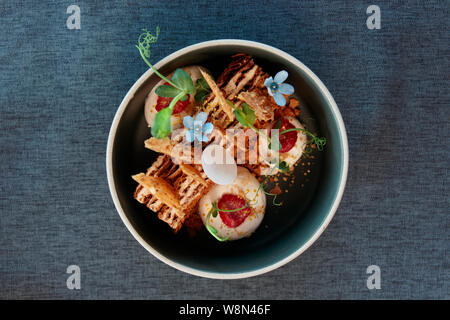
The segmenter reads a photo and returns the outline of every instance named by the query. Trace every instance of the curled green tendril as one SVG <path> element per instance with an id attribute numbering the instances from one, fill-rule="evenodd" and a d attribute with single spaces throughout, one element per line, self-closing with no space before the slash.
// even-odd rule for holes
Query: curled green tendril
<path id="1" fill-rule="evenodd" d="M 247 205 L 249 206 L 247 207 L 251 207 L 251 205 L 256 204 L 257 200 L 256 197 L 258 194 L 257 192 L 255 196 L 253 199 L 249 199 L 247 196 L 248 192 L 245 192 L 244 197 L 245 200 Z"/>
<path id="2" fill-rule="evenodd" d="M 226 237 L 228 238 L 223 238 L 218 235 L 218 232 L 216 228 L 212 227 L 209 223 L 211 215 L 215 212 L 217 213 L 216 209 L 213 207 L 209 212 L 206 218 L 206 228 L 218 241 L 223 242 L 229 240 L 230 236 Z"/>
<path id="3" fill-rule="evenodd" d="M 138 39 L 138 48 L 143 51 L 142 52 L 145 57 L 149 59 L 150 57 L 150 45 L 153 43 L 157 42 L 159 36 L 160 30 L 159 26 L 157 26 L 156 29 L 156 34 L 155 36 L 150 33 L 147 29 L 142 29 L 142 33 L 140 35 Z"/>
<path id="4" fill-rule="evenodd" d="M 277 203 L 279 202 L 276 202 L 276 200 L 278 196 L 276 193 L 273 198 L 272 204 L 276 206 L 281 206 L 282 204 L 281 202 Z"/>
<path id="5" fill-rule="evenodd" d="M 263 191 L 264 193 L 269 196 L 273 196 L 272 203 L 273 205 L 277 206 L 281 206 L 281 202 L 276 202 L 276 200 L 278 196 L 278 194 L 268 192 L 264 190 Z"/>
<path id="6" fill-rule="evenodd" d="M 183 90 L 169 79 L 164 76 L 156 69 L 154 67 L 149 61 L 151 53 L 150 50 L 150 45 L 157 42 L 159 36 L 160 30 L 159 25 L 156 28 L 156 36 L 152 35 L 147 29 L 142 29 L 142 33 L 138 36 L 138 45 L 135 46 L 139 51 L 142 58 L 151 69 L 162 79 L 167 82 L 174 87 L 180 90 Z"/>

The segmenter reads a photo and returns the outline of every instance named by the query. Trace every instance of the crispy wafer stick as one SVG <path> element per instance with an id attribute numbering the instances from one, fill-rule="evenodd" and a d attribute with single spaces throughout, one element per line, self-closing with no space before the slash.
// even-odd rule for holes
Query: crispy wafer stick
<path id="1" fill-rule="evenodd" d="M 149 138 L 149 139 L 145 140 L 144 144 L 146 148 L 152 150 L 156 152 L 165 154 L 171 157 L 173 146 L 170 139 L 169 138 L 157 139 L 153 137 Z"/>
<path id="2" fill-rule="evenodd" d="M 192 150 L 184 150 L 187 148 L 191 149 L 191 145 L 186 145 L 178 144 L 172 141 L 168 138 L 159 139 L 153 137 L 146 139 L 144 144 L 146 148 L 159 153 L 162 153 L 170 157 L 175 163 L 190 162 L 192 161 Z"/>
<path id="3" fill-rule="evenodd" d="M 187 164 L 180 163 L 180 165 L 179 165 L 184 174 L 188 175 L 196 181 L 205 186 L 206 188 L 208 185 L 208 184 L 205 179 L 203 179 L 199 171 L 191 165 Z"/>
<path id="4" fill-rule="evenodd" d="M 172 208 L 177 210 L 181 210 L 180 202 L 177 194 L 173 187 L 168 183 L 164 180 L 158 177 L 147 176 L 143 173 L 140 173 L 132 176 L 132 178 L 137 182 L 142 185 L 146 188 L 159 200 L 168 206 Z"/>
<path id="5" fill-rule="evenodd" d="M 230 121 L 233 121 L 235 118 L 232 108 L 226 101 L 226 100 L 223 94 L 212 78 L 211 79 L 210 75 L 205 72 L 201 70 L 200 71 L 205 80 L 208 84 L 217 99 L 218 99 L 219 105 L 228 117 Z"/>

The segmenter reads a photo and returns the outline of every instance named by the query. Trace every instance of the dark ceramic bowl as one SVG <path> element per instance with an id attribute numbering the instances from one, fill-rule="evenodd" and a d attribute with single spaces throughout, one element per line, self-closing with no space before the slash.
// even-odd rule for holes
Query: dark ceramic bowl
<path id="1" fill-rule="evenodd" d="M 257 63 L 272 76 L 283 69 L 290 73 L 286 82 L 294 85 L 296 94 L 301 103 L 300 119 L 309 130 L 326 137 L 327 143 L 323 152 L 314 152 L 311 158 L 302 159 L 287 184 L 295 177 L 294 185 L 278 199 L 284 202 L 282 207 L 272 206 L 269 196 L 265 217 L 260 227 L 250 238 L 224 243 L 218 242 L 205 231 L 192 238 L 182 232 L 177 235 L 151 211 L 133 199 L 133 192 L 137 184 L 131 179 L 131 175 L 145 171 L 158 155 L 144 148 L 144 142 L 151 134 L 144 117 L 144 102 L 146 96 L 159 79 L 150 69 L 133 85 L 123 100 L 114 118 L 109 135 L 106 162 L 109 187 L 116 208 L 125 225 L 139 243 L 157 258 L 175 268 L 199 276 L 224 279 L 251 277 L 276 269 L 300 255 L 317 239 L 327 226 L 338 208 L 346 182 L 348 166 L 348 144 L 343 120 L 336 104 L 328 90 L 313 72 L 292 56 L 276 48 L 255 42 L 240 40 L 214 40 L 190 46 L 173 53 L 154 65 L 162 74 L 168 74 L 178 67 L 196 64 L 206 66 L 216 78 L 229 62 L 232 55 L 241 52 L 252 55 Z"/>

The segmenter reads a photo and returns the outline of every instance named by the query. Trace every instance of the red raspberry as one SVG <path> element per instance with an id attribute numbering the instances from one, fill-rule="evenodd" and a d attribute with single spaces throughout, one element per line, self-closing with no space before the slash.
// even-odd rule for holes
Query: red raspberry
<path id="1" fill-rule="evenodd" d="M 296 131 L 290 131 L 279 136 L 279 140 L 281 145 L 281 150 L 280 148 L 279 153 L 284 153 L 289 151 L 293 148 L 296 143 L 298 136 L 298 132 Z M 291 124 L 287 118 L 283 118 L 279 119 L 281 123 L 279 130 L 280 133 L 285 130 L 296 128 L 293 124 Z"/>
<path id="2" fill-rule="evenodd" d="M 220 209 L 227 210 L 231 210 L 238 209 L 246 205 L 246 201 L 242 198 L 236 195 L 232 194 L 223 194 L 218 203 L 219 214 L 224 224 L 231 228 L 235 228 L 242 224 L 246 218 L 250 215 L 252 210 L 250 206 L 238 211 L 228 212 L 220 211 Z"/>

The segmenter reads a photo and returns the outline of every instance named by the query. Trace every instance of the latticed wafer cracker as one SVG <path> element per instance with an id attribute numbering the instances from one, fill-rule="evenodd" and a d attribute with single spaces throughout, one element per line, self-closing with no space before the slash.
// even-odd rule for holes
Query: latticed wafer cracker
<path id="1" fill-rule="evenodd" d="M 137 182 L 143 186 L 148 189 L 151 194 L 163 203 L 173 209 L 177 210 L 181 210 L 180 202 L 178 196 L 178 195 L 171 185 L 162 178 L 156 177 L 148 176 L 143 173 L 140 173 L 132 176 L 132 178 Z"/>
<path id="2" fill-rule="evenodd" d="M 203 178 L 198 170 L 194 167 L 188 164 L 186 164 L 180 163 L 180 167 L 183 173 L 192 178 L 196 181 L 205 186 L 206 188 L 208 185 L 208 184 L 204 178 L 203 180 Z"/>
<path id="3" fill-rule="evenodd" d="M 201 197 L 206 194 L 212 185 L 212 181 L 207 178 L 206 174 L 202 170 L 200 165 L 188 165 L 192 168 L 184 168 L 185 173 L 180 166 L 172 162 L 171 158 L 166 155 L 160 155 L 147 171 L 146 176 L 157 177 L 163 180 L 173 187 L 177 194 L 179 199 L 180 209 L 169 206 L 163 201 L 152 194 L 149 189 L 140 184 L 136 188 L 134 196 L 136 200 L 145 205 L 151 210 L 157 213 L 159 218 L 169 224 L 174 231 L 178 232 L 187 218 L 197 210 L 198 203 Z M 186 174 L 187 170 L 190 174 Z"/>

